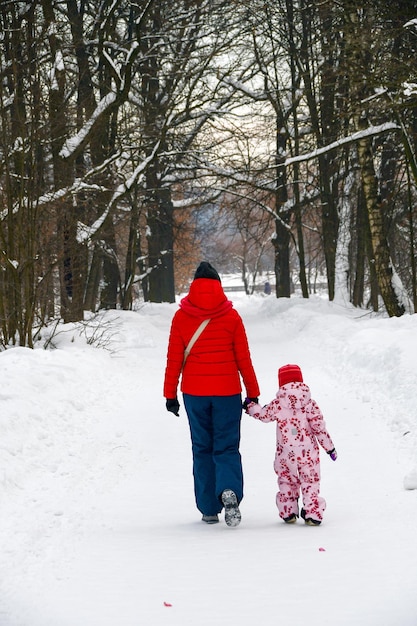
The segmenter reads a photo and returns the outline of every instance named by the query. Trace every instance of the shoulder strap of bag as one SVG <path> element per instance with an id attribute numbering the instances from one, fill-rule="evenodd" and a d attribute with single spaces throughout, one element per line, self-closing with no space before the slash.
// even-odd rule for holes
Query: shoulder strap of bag
<path id="1" fill-rule="evenodd" d="M 210 321 L 210 319 L 205 319 L 199 326 L 194 333 L 185 349 L 184 353 L 184 357 L 183 364 L 184 365 L 187 358 L 193 346 L 203 331 Z"/>

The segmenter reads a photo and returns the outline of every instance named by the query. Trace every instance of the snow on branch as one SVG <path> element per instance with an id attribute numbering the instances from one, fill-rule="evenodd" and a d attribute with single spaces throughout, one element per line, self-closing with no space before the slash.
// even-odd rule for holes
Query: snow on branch
<path id="1" fill-rule="evenodd" d="M 227 76 L 222 79 L 223 83 L 234 88 L 234 90 L 239 91 L 245 95 L 250 97 L 252 100 L 259 101 L 267 101 L 267 96 L 264 90 L 256 90 L 256 91 L 249 89 L 244 83 Z"/>
<path id="2" fill-rule="evenodd" d="M 113 61 L 113 60 L 110 56 L 106 51 L 107 50 L 103 50 L 102 54 L 104 59 L 107 64 L 111 69 L 114 77 L 117 83 L 118 87 L 120 87 L 122 80 L 119 69 Z"/>
<path id="3" fill-rule="evenodd" d="M 405 82 L 402 84 L 404 96 L 407 97 L 416 96 L 417 94 L 417 83 Z"/>
<path id="4" fill-rule="evenodd" d="M 197 199 L 194 197 L 188 197 L 190 198 L 186 198 L 179 200 L 174 200 L 173 199 L 172 204 L 175 209 L 183 209 L 192 207 L 198 203 Z"/>
<path id="5" fill-rule="evenodd" d="M 137 166 L 130 177 L 123 183 L 118 186 L 114 192 L 106 208 L 99 218 L 90 226 L 88 226 L 80 221 L 78 225 L 77 241 L 80 243 L 84 243 L 89 240 L 99 231 L 110 212 L 112 208 L 116 203 L 120 199 L 129 192 L 132 187 L 140 180 L 149 164 L 153 159 L 160 146 L 160 142 L 157 142 L 154 147 L 152 153 Z"/>
<path id="6" fill-rule="evenodd" d="M 86 139 L 88 136 L 93 126 L 106 109 L 114 105 L 117 97 L 115 93 L 109 93 L 101 99 L 91 117 L 75 136 L 68 138 L 64 144 L 60 152 L 60 156 L 64 159 L 69 158 Z"/>
<path id="7" fill-rule="evenodd" d="M 52 191 L 44 194 L 39 197 L 37 202 L 37 206 L 40 207 L 47 205 L 67 196 L 71 194 L 78 193 L 82 191 L 96 191 L 100 192 L 109 191 L 105 187 L 94 184 L 87 183 L 81 179 L 76 179 L 71 186 L 62 188 L 58 190 Z M 22 205 L 21 203 L 16 203 L 13 209 L 13 214 L 17 215 Z M 7 209 L 0 212 L 0 221 L 4 220 L 8 215 L 8 211 Z M 26 208 L 28 205 L 28 201 L 25 197 L 23 204 Z"/>
<path id="8" fill-rule="evenodd" d="M 334 149 L 347 144 L 352 143 L 364 138 L 373 136 L 395 130 L 401 130 L 400 126 L 392 122 L 388 122 L 377 126 L 371 126 L 368 128 L 361 131 L 358 131 L 346 137 L 344 137 L 323 147 L 306 154 L 300 155 L 286 159 L 283 165 L 286 166 L 299 162 L 307 161 L 313 159 Z"/>
<path id="9" fill-rule="evenodd" d="M 39 197 L 38 202 L 39 207 L 49 204 L 67 196 L 68 195 L 81 192 L 82 191 L 96 191 L 100 192 L 107 191 L 107 188 L 96 184 L 91 184 L 87 183 L 81 179 L 76 179 L 71 186 L 62 188 L 58 190 L 49 192 Z"/>
<path id="10" fill-rule="evenodd" d="M 107 110 L 124 101 L 127 99 L 132 79 L 132 67 L 135 59 L 140 52 L 140 47 L 137 42 L 133 42 L 129 50 L 125 61 L 120 70 L 115 64 L 111 58 L 107 53 L 103 52 L 103 59 L 111 69 L 117 86 L 117 91 L 109 93 L 101 99 L 93 113 L 76 135 L 67 139 L 59 153 L 61 158 L 67 159 L 74 155 L 87 140 L 94 125 Z"/>

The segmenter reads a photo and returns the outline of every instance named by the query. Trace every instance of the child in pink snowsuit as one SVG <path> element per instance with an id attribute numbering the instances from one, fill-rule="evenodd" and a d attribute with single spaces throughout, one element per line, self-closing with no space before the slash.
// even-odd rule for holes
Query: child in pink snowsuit
<path id="1" fill-rule="evenodd" d="M 332 440 L 328 432 L 321 412 L 317 404 L 311 397 L 310 389 L 304 382 L 299 366 L 289 364 L 280 368 L 278 373 L 279 389 L 274 400 L 262 408 L 248 398 L 244 401 L 245 412 L 264 422 L 277 421 L 277 443 L 274 468 L 278 478 L 278 491 L 276 501 L 280 517 L 287 523 L 296 522 L 299 512 L 298 498 L 301 490 L 303 505 L 301 516 L 308 525 L 320 525 L 326 505 L 325 501 L 320 495 L 320 468 L 319 443 L 333 460 L 337 460 L 337 454 Z"/>

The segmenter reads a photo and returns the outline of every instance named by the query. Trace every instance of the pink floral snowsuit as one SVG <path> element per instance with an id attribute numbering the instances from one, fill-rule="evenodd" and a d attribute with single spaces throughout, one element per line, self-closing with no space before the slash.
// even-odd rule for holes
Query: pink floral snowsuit
<path id="1" fill-rule="evenodd" d="M 334 447 L 333 441 L 327 431 L 323 416 L 316 402 L 312 400 L 309 387 L 303 382 L 291 382 L 280 387 L 274 400 L 264 407 L 254 403 L 248 404 L 247 413 L 264 422 L 277 421 L 277 442 L 274 469 L 278 477 L 278 491 L 276 501 L 280 517 L 284 519 L 293 514 L 299 515 L 298 499 L 301 491 L 306 518 L 311 518 L 321 521 L 326 505 L 325 500 L 319 495 L 320 487 L 320 471 L 319 442 L 326 452 L 331 451 Z"/>

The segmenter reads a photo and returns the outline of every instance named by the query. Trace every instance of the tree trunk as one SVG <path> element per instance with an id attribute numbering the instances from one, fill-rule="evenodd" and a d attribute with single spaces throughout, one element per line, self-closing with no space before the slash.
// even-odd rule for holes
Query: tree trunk
<path id="1" fill-rule="evenodd" d="M 358 141 L 358 157 L 361 170 L 361 177 L 371 236 L 371 242 L 373 257 L 371 261 L 374 265 L 382 298 L 389 316 L 402 316 L 405 311 L 404 305 L 400 303 L 397 295 L 393 286 L 393 273 L 387 239 L 384 230 L 383 206 L 378 200 L 378 193 L 377 180 L 374 167 L 372 152 L 371 139 L 364 138 Z"/>
<path id="2" fill-rule="evenodd" d="M 345 178 L 345 183 L 340 202 L 339 215 L 339 224 L 335 266 L 336 273 L 335 278 L 335 300 L 347 304 L 350 300 L 350 273 L 349 252 L 351 240 L 351 216 L 352 194 L 355 183 L 355 175 L 354 171 L 349 171 L 349 164 L 346 169 L 349 172 Z"/>
<path id="3" fill-rule="evenodd" d="M 358 159 L 361 175 L 364 198 L 369 224 L 372 255 L 370 259 L 370 264 L 375 270 L 379 289 L 387 311 L 390 316 L 401 316 L 405 311 L 403 304 L 399 301 L 393 282 L 393 271 L 384 221 L 383 205 L 378 198 L 379 191 L 372 150 L 372 137 L 362 137 L 358 142 Z M 370 52 L 368 44 L 369 32 L 369 16 L 366 11 L 360 12 L 355 3 L 350 0 L 345 0 L 345 24 L 346 56 L 348 64 L 350 93 L 353 112 L 353 121 L 356 132 L 364 130 L 369 127 L 366 108 L 363 103 L 370 94 L 365 78 Z"/>
<path id="4" fill-rule="evenodd" d="M 3 76 L 0 87 L 1 143 L 0 185 L 3 215 L 0 219 L 0 321 L 4 344 L 17 343 L 22 346 L 33 346 L 33 323 L 38 300 L 39 274 L 43 252 L 40 237 L 41 228 L 36 199 L 42 194 L 42 169 L 44 165 L 42 146 L 43 125 L 40 121 L 42 103 L 39 76 L 34 70 L 36 66 L 37 32 L 34 22 L 34 11 L 28 6 L 22 23 L 19 6 L 10 3 L 0 7 L 0 28 L 2 35 Z"/>
<path id="5" fill-rule="evenodd" d="M 97 301 L 102 273 L 102 255 L 98 245 L 95 245 L 90 253 L 91 257 L 88 263 L 89 269 L 86 286 L 85 300 L 84 301 L 85 310 L 96 312 L 97 306 Z"/>
<path id="6" fill-rule="evenodd" d="M 72 198 L 63 198 L 57 202 L 57 214 L 58 253 L 60 280 L 61 306 L 61 315 L 65 322 L 78 321 L 83 318 L 84 286 L 82 268 L 82 262 L 79 256 L 79 246 L 76 238 L 78 215 L 72 204 Z M 74 181 L 73 165 L 62 158 L 60 151 L 68 134 L 68 123 L 69 117 L 65 90 L 66 82 L 65 69 L 57 65 L 55 69 L 55 80 L 51 87 L 49 95 L 49 111 L 54 184 L 56 190 L 67 187 Z M 58 55 L 63 55 L 61 43 L 56 34 L 57 29 L 53 27 L 55 20 L 53 5 L 50 0 L 42 0 L 45 21 L 49 26 L 48 32 L 51 57 L 53 65 Z"/>
<path id="7" fill-rule="evenodd" d="M 414 313 L 417 313 L 417 273 L 415 249 L 415 234 L 413 209 L 411 180 L 410 171 L 410 166 L 407 161 L 407 172 L 408 194 L 408 214 L 409 228 L 410 250 L 411 279 L 412 298 Z"/>
<path id="8" fill-rule="evenodd" d="M 320 19 L 320 26 L 322 33 L 322 59 L 320 63 L 320 102 L 317 100 L 315 79 L 312 75 L 313 53 L 309 51 L 309 43 L 312 38 L 310 17 L 309 12 L 313 6 L 304 6 L 303 2 L 301 14 L 302 20 L 303 38 L 300 51 L 306 97 L 310 113 L 312 128 L 319 148 L 333 142 L 337 135 L 336 129 L 339 119 L 335 112 L 335 95 L 337 80 L 337 57 L 340 52 L 336 50 L 335 38 L 332 34 L 332 7 L 327 3 L 319 3 L 318 8 Z M 335 173 L 335 150 L 318 156 L 323 246 L 325 259 L 329 300 L 333 300 L 335 291 L 335 273 L 336 251 L 339 223 L 337 208 L 337 187 L 333 181 Z"/>
<path id="9" fill-rule="evenodd" d="M 151 200 L 147 205 L 148 247 L 148 265 L 149 269 L 148 282 L 148 298 L 150 302 L 175 302 L 175 288 L 173 258 L 173 208 L 169 189 L 158 189 Z M 153 176 L 148 176 L 148 190 L 150 181 Z"/>
<path id="10" fill-rule="evenodd" d="M 122 306 L 123 310 L 129 310 L 132 308 L 133 298 L 133 286 L 138 257 L 140 256 L 138 252 L 139 234 L 139 211 L 137 194 L 135 194 L 130 212 L 129 232 L 126 255 L 124 282 L 122 289 L 121 298 Z"/>
<path id="11" fill-rule="evenodd" d="M 144 206 L 147 217 L 148 265 L 148 297 L 151 302 L 175 302 L 175 291 L 173 253 L 174 238 L 173 215 L 173 206 L 170 189 L 162 185 L 163 167 L 159 155 L 155 155 L 147 170 Z M 155 4 L 151 10 L 149 19 L 147 23 L 147 36 L 141 37 L 141 47 L 144 59 L 141 69 L 142 87 L 142 96 L 144 105 L 144 124 L 143 137 L 147 156 L 151 155 L 155 145 L 160 144 L 162 151 L 165 146 L 163 123 L 165 110 L 160 91 L 160 64 L 161 60 L 158 56 L 162 20 L 159 5 Z"/>
<path id="12" fill-rule="evenodd" d="M 276 297 L 291 297 L 291 288 L 289 268 L 289 254 L 290 232 L 289 228 L 287 226 L 288 214 L 275 220 L 276 235 L 273 241 L 275 252 L 275 267 L 274 265 L 276 281 Z"/>
<path id="13" fill-rule="evenodd" d="M 356 251 L 354 269 L 354 276 L 355 274 L 352 296 L 352 302 L 355 307 L 361 307 L 364 302 L 365 274 L 366 242 L 368 227 L 366 212 L 366 208 L 364 202 L 362 189 L 360 188 L 357 193 L 357 204 L 355 228 L 356 236 Z"/>
<path id="14" fill-rule="evenodd" d="M 100 296 L 100 308 L 109 309 L 116 309 L 117 305 L 117 297 L 120 284 L 120 275 L 116 253 L 116 241 L 114 227 L 112 218 L 108 217 L 103 226 L 103 237 L 105 245 L 104 249 L 102 253 L 103 257 L 103 285 Z"/>
<path id="15" fill-rule="evenodd" d="M 288 25 L 290 56 L 291 90 L 292 115 L 294 151 L 294 156 L 300 155 L 300 138 L 298 114 L 297 107 L 298 99 L 297 92 L 299 88 L 300 78 L 297 71 L 297 65 L 296 60 L 298 52 L 294 36 L 295 23 L 294 18 L 294 8 L 292 0 L 286 0 L 286 6 L 288 18 Z M 294 206 L 294 213 L 297 236 L 297 252 L 299 263 L 299 277 L 303 298 L 309 298 L 309 293 L 306 274 L 304 240 L 302 222 L 301 197 L 300 188 L 300 168 L 298 163 L 294 161 L 293 168 L 293 184 Z"/>
<path id="16" fill-rule="evenodd" d="M 290 241 L 290 225 L 291 214 L 286 205 L 288 199 L 287 186 L 287 175 L 285 163 L 285 158 L 287 147 L 287 134 L 282 113 L 277 111 L 276 128 L 276 176 L 275 209 L 276 216 L 275 223 L 275 237 L 273 241 L 275 252 L 276 297 L 291 297 L 290 262 L 290 253 L 289 249 Z"/>

